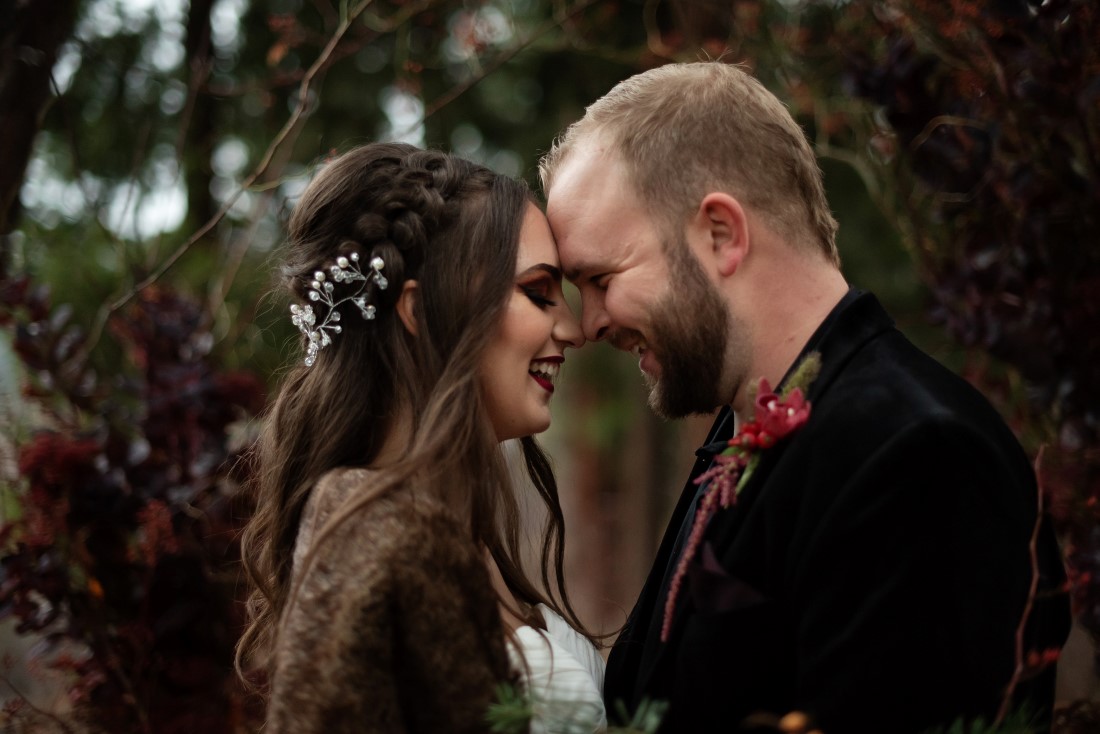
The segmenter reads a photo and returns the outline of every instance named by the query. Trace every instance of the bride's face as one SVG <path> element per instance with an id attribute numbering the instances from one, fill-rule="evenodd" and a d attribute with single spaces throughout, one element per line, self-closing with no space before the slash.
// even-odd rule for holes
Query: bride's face
<path id="1" fill-rule="evenodd" d="M 578 347 L 585 342 L 579 324 L 564 300 L 562 289 L 562 276 L 556 247 L 545 217 L 537 207 L 529 204 L 520 233 L 514 285 L 496 332 L 483 358 L 480 371 L 481 386 L 491 422 L 500 441 L 535 434 L 547 429 L 551 421 L 549 402 L 554 390 L 554 381 L 563 361 L 565 347 Z"/>

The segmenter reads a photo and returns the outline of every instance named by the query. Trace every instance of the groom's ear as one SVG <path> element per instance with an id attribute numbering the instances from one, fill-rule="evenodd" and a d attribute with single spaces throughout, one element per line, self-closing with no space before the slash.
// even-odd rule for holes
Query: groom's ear
<path id="1" fill-rule="evenodd" d="M 696 214 L 695 223 L 698 232 L 702 234 L 704 246 L 708 248 L 713 267 L 723 277 L 728 277 L 736 272 L 748 252 L 750 245 L 749 227 L 745 210 L 737 199 L 725 193 L 713 192 L 706 195 L 702 200 Z"/>

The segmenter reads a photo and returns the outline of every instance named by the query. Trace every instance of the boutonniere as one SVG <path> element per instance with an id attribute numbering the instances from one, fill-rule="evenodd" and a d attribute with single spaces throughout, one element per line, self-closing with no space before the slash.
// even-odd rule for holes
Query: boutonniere
<path id="1" fill-rule="evenodd" d="M 722 452 L 715 457 L 713 466 L 694 480 L 694 484 L 706 484 L 695 514 L 690 531 L 671 581 L 665 605 L 660 641 L 667 642 L 677 597 L 688 567 L 700 544 L 707 525 L 718 510 L 727 509 L 736 504 L 737 497 L 759 464 L 763 452 L 780 442 L 805 424 L 810 415 L 811 405 L 804 395 L 820 371 L 820 355 L 814 351 L 803 358 L 780 393 L 775 393 L 766 379 L 761 378 L 756 389 L 754 419 L 740 429 Z"/>

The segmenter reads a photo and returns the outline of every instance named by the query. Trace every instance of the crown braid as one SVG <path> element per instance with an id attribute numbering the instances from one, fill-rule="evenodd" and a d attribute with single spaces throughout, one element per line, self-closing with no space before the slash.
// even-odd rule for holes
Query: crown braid
<path id="1" fill-rule="evenodd" d="M 454 195 L 460 183 L 468 174 L 459 163 L 436 152 L 413 150 L 402 160 L 391 167 L 391 183 L 370 208 L 359 216 L 354 227 L 355 237 L 370 257 L 380 257 L 387 263 L 387 275 L 398 285 L 409 279 L 417 278 L 433 234 L 447 228 L 457 217 L 461 204 Z M 391 305 L 401 293 L 399 287 L 381 296 L 380 307 Z"/>
<path id="2" fill-rule="evenodd" d="M 401 144 L 383 144 L 361 149 L 341 157 L 322 170 L 317 178 L 344 179 L 343 185 L 329 193 L 330 201 L 297 207 L 296 211 L 312 212 L 313 217 L 291 218 L 290 240 L 309 244 L 283 266 L 285 283 L 298 300 L 306 301 L 316 271 L 326 272 L 336 258 L 358 252 L 365 262 L 381 257 L 390 287 L 383 290 L 370 283 L 363 294 L 378 310 L 380 317 L 390 312 L 400 293 L 404 281 L 418 278 L 429 244 L 456 221 L 464 201 L 472 191 L 484 191 L 493 174 L 486 169 L 436 151 L 425 151 Z"/>

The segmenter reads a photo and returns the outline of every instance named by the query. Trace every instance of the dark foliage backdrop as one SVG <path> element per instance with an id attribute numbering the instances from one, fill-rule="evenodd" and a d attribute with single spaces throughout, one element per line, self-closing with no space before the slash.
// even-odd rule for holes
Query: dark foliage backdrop
<path id="1" fill-rule="evenodd" d="M 231 650 L 241 623 L 237 533 L 248 513 L 243 456 L 269 389 L 295 348 L 284 305 L 264 296 L 283 221 L 312 166 L 332 150 L 373 139 L 396 138 L 446 148 L 532 182 L 536 162 L 555 134 L 619 79 L 663 62 L 709 56 L 746 64 L 788 103 L 817 145 L 840 230 L 848 280 L 877 291 L 908 334 L 991 395 L 1033 455 L 1045 446 L 1041 477 L 1064 540 L 1078 619 L 1093 638 L 1100 633 L 1100 367 L 1100 12 L 1091 0 L 367 0 L 20 0 L 0 6 L 0 574 L 0 646 L 0 683 L 5 731 L 253 732 L 258 710 L 230 671 Z M 632 366 L 606 349 L 591 346 L 572 360 L 548 443 L 558 462 L 571 543 L 567 572 L 584 615 L 595 627 L 615 628 L 640 585 L 703 422 L 660 424 L 644 409 Z M 1079 700 L 1065 709 L 1058 731 L 1086 731 L 1100 721 L 1095 704 Z M 1064 676 L 1092 677 L 1095 662 L 1088 662 Z"/>
<path id="2" fill-rule="evenodd" d="M 70 359 L 83 344 L 79 328 L 69 323 L 69 309 L 51 309 L 45 290 L 23 279 L 7 283 L 1 298 L 7 326 L 14 326 L 14 348 L 32 375 L 25 388 L 29 397 L 39 398 L 47 419 L 19 447 L 18 467 L 23 483 L 19 514 L 4 525 L 0 537 L 4 545 L 0 602 L 18 620 L 17 633 L 41 633 L 47 640 L 72 643 L 64 655 L 50 657 L 50 665 L 73 673 L 69 696 L 78 720 L 112 732 L 233 732 L 250 711 L 231 677 L 233 648 L 240 628 L 237 528 L 248 511 L 237 488 L 243 468 L 232 460 L 247 444 L 247 420 L 258 413 L 264 402 L 264 386 L 252 374 L 221 371 L 209 360 L 210 334 L 203 330 L 197 304 L 161 287 L 148 288 L 110 324 L 132 370 L 104 376 Z M 19 713 L 19 698 L 10 713 Z"/>

